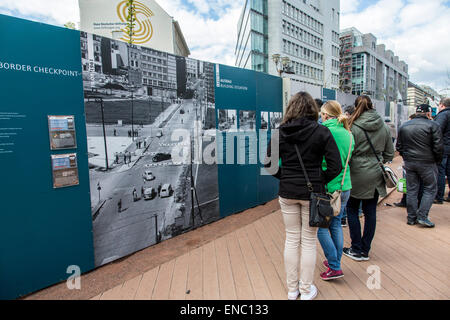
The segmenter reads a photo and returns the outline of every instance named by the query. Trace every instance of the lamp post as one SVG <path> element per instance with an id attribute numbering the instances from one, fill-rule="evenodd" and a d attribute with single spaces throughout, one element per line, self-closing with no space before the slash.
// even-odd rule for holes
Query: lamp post
<path id="1" fill-rule="evenodd" d="M 106 163 L 106 170 L 109 170 L 108 157 L 107 146 L 106 137 L 106 133 L 104 117 L 104 107 L 103 98 L 101 97 L 94 97 L 96 103 L 99 103 L 101 107 L 102 121 L 103 132 L 104 142 L 105 155 Z"/>
<path id="2" fill-rule="evenodd" d="M 274 62 L 279 76 L 281 77 L 283 73 L 291 74 L 295 73 L 291 71 L 290 66 L 291 61 L 289 57 L 281 57 L 281 55 L 279 54 L 273 54 L 272 57 L 273 62 Z"/>

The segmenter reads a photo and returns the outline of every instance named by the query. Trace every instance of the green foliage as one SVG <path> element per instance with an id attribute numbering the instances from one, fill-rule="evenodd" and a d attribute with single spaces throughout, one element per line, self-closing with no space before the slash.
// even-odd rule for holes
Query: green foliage
<path id="1" fill-rule="evenodd" d="M 128 10 L 128 14 L 126 18 L 127 22 L 126 32 L 129 38 L 129 43 L 132 44 L 133 42 L 134 31 L 136 18 L 136 12 L 134 2 L 134 0 L 128 0 L 127 3 Z"/>
<path id="2" fill-rule="evenodd" d="M 76 28 L 76 26 L 74 22 L 70 22 L 70 21 L 64 24 L 65 29 L 66 28 L 75 30 Z"/>

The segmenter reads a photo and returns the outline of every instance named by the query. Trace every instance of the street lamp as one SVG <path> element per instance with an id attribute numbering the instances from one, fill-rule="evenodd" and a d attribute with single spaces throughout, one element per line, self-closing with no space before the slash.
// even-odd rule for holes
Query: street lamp
<path id="1" fill-rule="evenodd" d="M 95 102 L 100 104 L 102 117 L 102 125 L 103 129 L 104 145 L 105 152 L 106 166 L 106 170 L 109 170 L 108 157 L 107 146 L 106 137 L 106 133 L 104 117 L 104 105 L 103 98 L 101 97 L 92 97 L 90 98 L 94 98 Z M 88 96 L 88 100 L 89 102 L 89 98 Z"/>
<path id="2" fill-rule="evenodd" d="M 291 70 L 290 65 L 291 61 L 289 57 L 281 57 L 281 55 L 279 54 L 273 54 L 272 57 L 272 59 L 275 64 L 277 72 L 280 77 L 282 76 L 282 73 L 293 74 L 293 73 Z"/>

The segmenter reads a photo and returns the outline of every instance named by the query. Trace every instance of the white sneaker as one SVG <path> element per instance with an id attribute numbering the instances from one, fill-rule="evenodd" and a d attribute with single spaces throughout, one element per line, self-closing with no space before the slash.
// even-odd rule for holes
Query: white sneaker
<path id="1" fill-rule="evenodd" d="M 299 291 L 298 290 L 294 292 L 288 292 L 288 300 L 297 300 L 297 299 L 299 295 Z"/>
<path id="2" fill-rule="evenodd" d="M 310 288 L 310 292 L 307 294 L 302 294 L 301 293 L 300 300 L 313 300 L 317 295 L 318 291 L 315 285 L 311 284 Z"/>

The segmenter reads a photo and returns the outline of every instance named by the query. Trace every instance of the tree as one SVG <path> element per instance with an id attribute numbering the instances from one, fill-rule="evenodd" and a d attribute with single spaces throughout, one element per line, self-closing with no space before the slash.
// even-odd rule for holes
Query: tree
<path id="1" fill-rule="evenodd" d="M 66 22 L 64 25 L 65 28 L 71 29 L 75 30 L 76 28 L 76 24 L 74 22 L 68 21 L 70 22 Z"/>
<path id="2" fill-rule="evenodd" d="M 136 17 L 136 12 L 134 2 L 134 0 L 128 0 L 127 3 L 128 10 L 127 21 L 126 33 L 127 33 L 129 39 L 128 43 L 133 45 L 133 40 L 134 32 Z"/>

